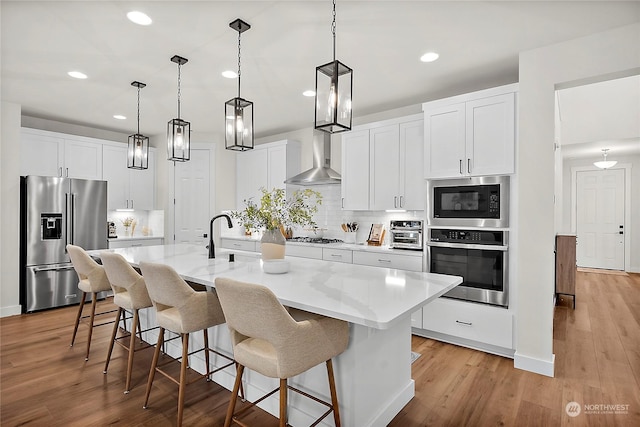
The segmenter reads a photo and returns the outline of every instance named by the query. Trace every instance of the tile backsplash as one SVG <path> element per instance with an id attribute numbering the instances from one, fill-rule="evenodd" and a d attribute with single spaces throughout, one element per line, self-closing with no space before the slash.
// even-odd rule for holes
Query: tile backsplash
<path id="1" fill-rule="evenodd" d="M 355 234 L 355 242 L 360 243 L 366 242 L 372 224 L 382 223 L 386 229 L 384 244 L 388 244 L 388 232 L 390 220 L 414 219 L 425 220 L 424 211 L 391 212 L 379 211 L 349 211 L 341 209 L 341 185 L 324 185 L 309 187 L 287 185 L 287 193 L 303 188 L 311 188 L 323 194 L 322 203 L 318 208 L 318 212 L 313 216 L 318 228 L 325 229 L 324 238 L 331 238 L 340 239 L 346 242 L 353 242 L 353 237 L 344 232 L 341 227 L 341 223 L 358 223 L 358 230 Z M 221 228 L 221 235 L 236 236 L 241 234 L 242 228 L 235 225 L 233 229 Z M 294 236 L 309 236 L 314 235 L 312 231 L 293 227 Z"/>
<path id="2" fill-rule="evenodd" d="M 114 222 L 116 227 L 118 237 L 125 237 L 125 228 L 122 222 L 127 218 L 133 218 L 136 222 L 135 228 L 131 237 L 143 237 L 147 236 L 160 237 L 164 237 L 164 210 L 151 210 L 149 211 L 139 210 L 133 211 L 108 211 L 107 214 L 108 221 Z"/>

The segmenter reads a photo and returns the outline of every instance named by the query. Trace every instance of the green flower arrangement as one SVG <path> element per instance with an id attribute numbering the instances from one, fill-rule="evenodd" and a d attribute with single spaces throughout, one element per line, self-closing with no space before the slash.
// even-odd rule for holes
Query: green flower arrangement
<path id="1" fill-rule="evenodd" d="M 271 191 L 261 188 L 262 194 L 259 207 L 252 199 L 244 200 L 246 208 L 240 211 L 232 211 L 231 216 L 239 220 L 247 229 L 256 230 L 260 229 L 273 230 L 294 225 L 315 227 L 316 223 L 313 219 L 313 214 L 317 212 L 319 206 L 322 202 L 322 195 L 318 192 L 310 189 L 296 190 L 288 200 L 284 189 L 275 188 Z"/>

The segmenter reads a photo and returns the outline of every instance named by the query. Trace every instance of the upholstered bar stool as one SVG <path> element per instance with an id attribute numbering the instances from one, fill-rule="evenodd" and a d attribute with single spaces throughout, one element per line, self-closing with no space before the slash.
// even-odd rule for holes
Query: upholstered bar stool
<path id="1" fill-rule="evenodd" d="M 209 379 L 212 374 L 234 364 L 234 359 L 209 348 L 208 328 L 225 323 L 225 319 L 216 292 L 212 291 L 197 292 L 188 285 L 170 266 L 145 262 L 141 262 L 140 266 L 152 303 L 156 310 L 156 320 L 160 328 L 159 334 L 147 385 L 144 408 L 147 408 L 151 389 L 156 371 L 162 374 L 179 385 L 177 425 L 181 426 L 183 417 L 188 356 L 200 351 L 204 351 L 207 372 L 195 380 L 205 378 Z M 160 351 L 164 341 L 164 335 L 165 329 L 181 335 L 182 341 L 182 351 L 180 377 L 178 382 L 161 368 L 168 363 L 158 366 Z M 189 334 L 201 330 L 204 334 L 204 349 L 188 353 Z M 230 361 L 230 363 L 210 371 L 209 355 L 210 351 Z"/>
<path id="2" fill-rule="evenodd" d="M 238 371 L 225 421 L 225 427 L 230 426 L 232 419 L 250 407 L 250 405 L 234 414 L 238 391 L 245 366 L 267 377 L 280 379 L 279 387 L 253 403 L 256 404 L 279 390 L 280 400 L 280 426 L 284 427 L 287 422 L 287 393 L 290 389 L 325 405 L 329 408 L 313 425 L 318 423 L 333 411 L 335 426 L 340 426 L 339 405 L 337 397 L 333 372 L 332 359 L 346 349 L 349 338 L 348 324 L 343 321 L 293 309 L 287 311 L 268 288 L 260 285 L 245 283 L 223 278 L 216 278 L 215 285 L 231 335 L 235 359 L 238 364 Z M 331 398 L 330 404 L 288 385 L 286 380 L 306 371 L 323 362 L 326 364 Z"/>
<path id="3" fill-rule="evenodd" d="M 136 329 L 138 330 L 140 342 L 142 339 L 142 332 L 139 320 L 139 310 L 153 306 L 143 278 L 120 254 L 104 251 L 99 255 L 114 294 L 114 304 L 119 307 L 116 319 L 122 319 L 124 323 L 126 311 L 130 312 L 132 316 L 132 323 L 128 334 L 117 337 L 120 321 L 115 322 L 103 373 L 107 373 L 114 345 L 116 342 L 128 351 L 128 357 L 125 390 L 125 394 L 130 393 L 131 379 L 135 351 L 151 347 L 144 343 L 136 349 Z M 129 344 L 121 342 L 129 337 Z"/>
<path id="4" fill-rule="evenodd" d="M 75 340 L 79 324 L 81 319 L 89 318 L 89 328 L 85 360 L 89 359 L 90 348 L 93 329 L 94 327 L 108 324 L 113 322 L 114 320 L 98 324 L 94 323 L 95 317 L 104 315 L 115 312 L 117 310 L 112 310 L 96 313 L 97 295 L 98 293 L 111 290 L 111 286 L 107 278 L 104 268 L 90 257 L 83 248 L 74 245 L 68 244 L 66 248 L 79 279 L 78 287 L 82 292 L 82 296 L 76 318 L 70 346 L 74 345 Z M 87 293 L 91 293 L 92 297 L 91 312 L 89 316 L 82 316 L 85 301 Z"/>

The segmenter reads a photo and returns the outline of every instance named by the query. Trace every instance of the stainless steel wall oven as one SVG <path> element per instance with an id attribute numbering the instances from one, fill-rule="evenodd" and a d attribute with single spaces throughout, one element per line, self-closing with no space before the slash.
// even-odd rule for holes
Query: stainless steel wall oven
<path id="1" fill-rule="evenodd" d="M 446 297 L 494 305 L 508 307 L 508 232 L 501 230 L 491 230 L 475 229 L 471 230 L 453 229 L 430 229 L 427 245 L 427 252 L 428 272 L 462 276 L 464 282 L 444 295 Z"/>

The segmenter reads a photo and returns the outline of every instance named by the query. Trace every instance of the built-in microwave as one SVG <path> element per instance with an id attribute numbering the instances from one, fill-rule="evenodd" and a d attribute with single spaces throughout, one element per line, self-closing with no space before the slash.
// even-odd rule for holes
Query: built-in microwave
<path id="1" fill-rule="evenodd" d="M 445 180 L 431 180 L 428 184 L 427 208 L 429 225 L 439 226 L 492 227 L 504 228 L 508 227 L 508 212 L 509 176 L 488 176 Z"/>

